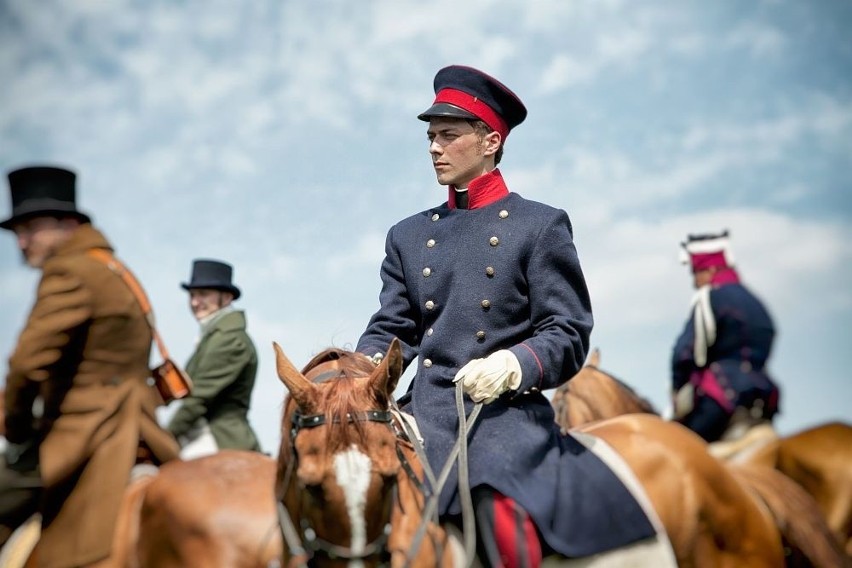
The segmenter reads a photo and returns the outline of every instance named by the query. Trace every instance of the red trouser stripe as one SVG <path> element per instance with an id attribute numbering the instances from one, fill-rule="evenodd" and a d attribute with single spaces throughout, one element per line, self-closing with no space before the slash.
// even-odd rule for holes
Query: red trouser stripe
<path id="1" fill-rule="evenodd" d="M 541 563 L 541 550 L 537 532 L 530 516 L 510 498 L 495 492 L 493 496 L 494 500 L 494 539 L 505 568 L 538 568 Z"/>

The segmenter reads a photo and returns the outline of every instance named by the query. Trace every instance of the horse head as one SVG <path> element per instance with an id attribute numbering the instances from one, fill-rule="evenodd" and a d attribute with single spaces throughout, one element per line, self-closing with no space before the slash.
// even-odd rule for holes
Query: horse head
<path id="1" fill-rule="evenodd" d="M 328 349 L 312 359 L 300 373 L 285 355 L 279 345 L 275 344 L 278 375 L 290 393 L 285 406 L 276 488 L 278 496 L 296 527 L 308 556 L 334 564 L 352 560 L 363 561 L 365 565 L 382 562 L 391 528 L 390 521 L 401 463 L 389 408 L 392 394 L 402 372 L 402 355 L 399 342 L 394 340 L 381 363 L 377 367 L 364 355 L 337 349 Z"/>

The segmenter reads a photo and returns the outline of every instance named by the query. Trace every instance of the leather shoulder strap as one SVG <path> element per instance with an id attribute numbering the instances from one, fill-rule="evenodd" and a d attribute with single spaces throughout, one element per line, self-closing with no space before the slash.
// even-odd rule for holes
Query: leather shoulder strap
<path id="1" fill-rule="evenodd" d="M 100 248 L 94 248 L 87 251 L 88 256 L 100 261 L 121 278 L 128 287 L 136 299 L 140 306 L 152 331 L 153 337 L 162 358 L 169 359 L 169 353 L 163 341 L 156 328 L 154 314 L 149 300 L 144 290 L 135 275 L 108 250 Z"/>

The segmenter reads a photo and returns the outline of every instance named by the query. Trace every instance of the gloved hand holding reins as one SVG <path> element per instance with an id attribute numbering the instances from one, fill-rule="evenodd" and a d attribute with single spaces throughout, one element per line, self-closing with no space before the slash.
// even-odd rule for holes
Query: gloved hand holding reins
<path id="1" fill-rule="evenodd" d="M 515 390 L 520 386 L 522 378 L 522 372 L 520 364 L 516 356 L 511 351 L 503 349 L 495 352 L 485 358 L 471 360 L 459 370 L 455 377 L 454 382 L 461 381 L 464 390 L 474 402 L 490 403 L 497 399 L 501 394 L 509 390 Z"/>

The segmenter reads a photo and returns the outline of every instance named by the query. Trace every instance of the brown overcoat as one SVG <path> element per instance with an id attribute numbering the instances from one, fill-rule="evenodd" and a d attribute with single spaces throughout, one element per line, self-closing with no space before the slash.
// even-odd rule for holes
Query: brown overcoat
<path id="1" fill-rule="evenodd" d="M 43 439 L 40 448 L 40 467 L 45 489 L 42 538 L 39 551 L 39 567 L 64 568 L 89 564 L 108 556 L 120 502 L 142 439 L 161 462 L 177 457 L 179 449 L 175 439 L 157 424 L 155 411 L 158 401 L 156 391 L 147 383 L 152 334 L 139 306 L 126 284 L 103 263 L 87 255 L 89 248 L 113 249 L 102 234 L 89 224 L 82 224 L 44 265 L 36 300 L 10 361 L 5 390 L 6 434 L 8 441 L 20 443 L 34 437 Z M 32 402 L 39 394 L 44 402 L 43 418 L 38 423 L 32 419 Z"/>

